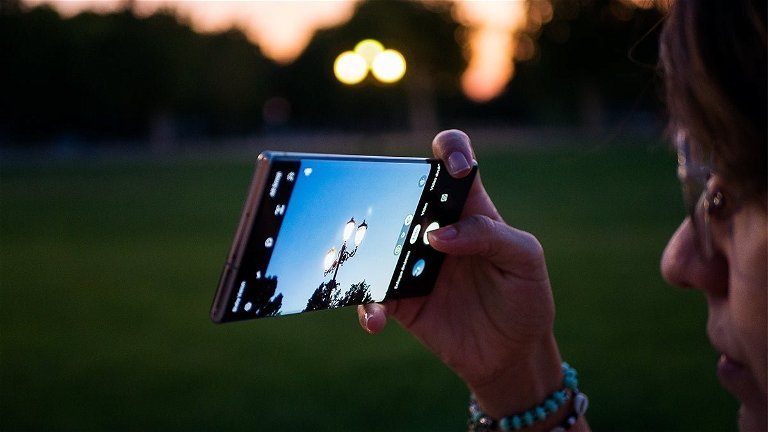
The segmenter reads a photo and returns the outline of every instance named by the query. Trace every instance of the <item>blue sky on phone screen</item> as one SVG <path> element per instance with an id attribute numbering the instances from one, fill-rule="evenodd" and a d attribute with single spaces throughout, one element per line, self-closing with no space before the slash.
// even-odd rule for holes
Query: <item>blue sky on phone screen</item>
<path id="1" fill-rule="evenodd" d="M 330 248 L 341 249 L 344 227 L 352 217 L 359 226 L 365 219 L 368 229 L 356 254 L 341 266 L 336 279 L 344 291 L 354 284 L 365 280 L 370 286 L 372 297 L 379 302 L 385 296 L 398 257 L 394 251 L 406 217 L 414 213 L 423 189 L 419 179 L 429 177 L 430 163 L 410 163 L 304 160 L 296 177 L 296 183 L 285 213 L 282 227 L 274 246 L 274 251 L 265 275 L 278 277 L 277 293 L 284 294 L 282 310 L 283 314 L 303 311 L 310 296 L 322 282 L 330 280 L 333 275 L 324 276 L 324 258 Z M 354 232 L 348 243 L 348 248 L 353 249 Z"/>

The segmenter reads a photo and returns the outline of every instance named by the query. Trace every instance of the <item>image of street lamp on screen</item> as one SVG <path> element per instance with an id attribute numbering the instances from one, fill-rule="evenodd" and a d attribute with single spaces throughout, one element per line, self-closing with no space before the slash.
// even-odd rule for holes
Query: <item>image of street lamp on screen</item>
<path id="1" fill-rule="evenodd" d="M 236 241 L 222 277 L 212 313 L 214 321 L 219 322 L 305 312 L 425 294 L 431 289 L 444 256 L 429 247 L 426 233 L 458 219 L 472 178 L 461 181 L 451 178 L 439 162 L 425 159 L 307 156 L 302 157 L 271 157 L 267 176 L 256 176 L 259 200 L 251 199 L 246 207 L 258 204 L 255 209 L 246 208 L 241 225 L 248 225 L 250 229 L 239 228 L 237 237 L 248 235 L 245 241 Z"/>

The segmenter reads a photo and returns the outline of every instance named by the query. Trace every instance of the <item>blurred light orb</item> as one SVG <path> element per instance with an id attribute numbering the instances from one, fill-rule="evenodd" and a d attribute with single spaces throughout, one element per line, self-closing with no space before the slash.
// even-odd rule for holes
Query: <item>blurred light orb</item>
<path id="1" fill-rule="evenodd" d="M 384 46 L 378 41 L 374 39 L 364 39 L 357 44 L 354 49 L 354 52 L 362 56 L 370 67 L 373 63 L 374 59 L 381 53 L 384 51 Z"/>
<path id="2" fill-rule="evenodd" d="M 352 85 L 360 83 L 367 76 L 368 70 L 368 64 L 363 56 L 352 51 L 346 51 L 338 56 L 334 63 L 334 73 L 337 79 L 341 82 L 348 85 Z"/>
<path id="3" fill-rule="evenodd" d="M 406 72 L 406 62 L 404 56 L 399 52 L 393 49 L 385 49 L 381 42 L 371 38 L 362 40 L 356 44 L 353 51 L 345 51 L 337 57 L 334 63 L 334 74 L 341 83 L 348 85 L 355 85 L 365 80 L 370 70 L 376 80 L 386 84 L 390 84 L 400 81 Z"/>
<path id="4" fill-rule="evenodd" d="M 405 59 L 401 53 L 392 49 L 387 49 L 376 56 L 371 67 L 372 72 L 375 78 L 384 83 L 393 83 L 398 81 L 404 76 L 406 69 L 406 64 Z"/>

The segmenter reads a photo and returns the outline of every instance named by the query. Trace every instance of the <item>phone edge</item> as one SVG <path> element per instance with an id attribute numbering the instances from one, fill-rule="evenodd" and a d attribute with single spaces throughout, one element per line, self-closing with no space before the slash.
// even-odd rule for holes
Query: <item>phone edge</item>
<path id="1" fill-rule="evenodd" d="M 274 157 L 274 152 L 261 152 L 258 157 L 247 196 L 242 210 L 240 219 L 223 269 L 221 274 L 210 312 L 210 317 L 213 322 L 218 324 L 226 322 L 223 318 L 225 314 L 226 301 L 230 298 L 233 287 L 231 281 L 236 275 L 246 247 L 245 241 L 249 238 L 255 216 L 254 204 L 260 202 L 269 173 L 269 168 Z"/>

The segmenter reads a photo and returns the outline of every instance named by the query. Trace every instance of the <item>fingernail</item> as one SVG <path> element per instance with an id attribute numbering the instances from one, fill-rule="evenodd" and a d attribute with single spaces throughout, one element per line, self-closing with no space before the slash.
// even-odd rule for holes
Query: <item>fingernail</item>
<path id="1" fill-rule="evenodd" d="M 458 236 L 458 231 L 452 226 L 447 226 L 434 231 L 430 231 L 428 235 L 433 239 L 440 241 L 449 241 L 454 239 Z"/>
<path id="2" fill-rule="evenodd" d="M 447 162 L 447 166 L 450 174 L 455 176 L 466 172 L 470 170 L 471 166 L 469 162 L 461 152 L 455 152 L 448 156 Z"/>

